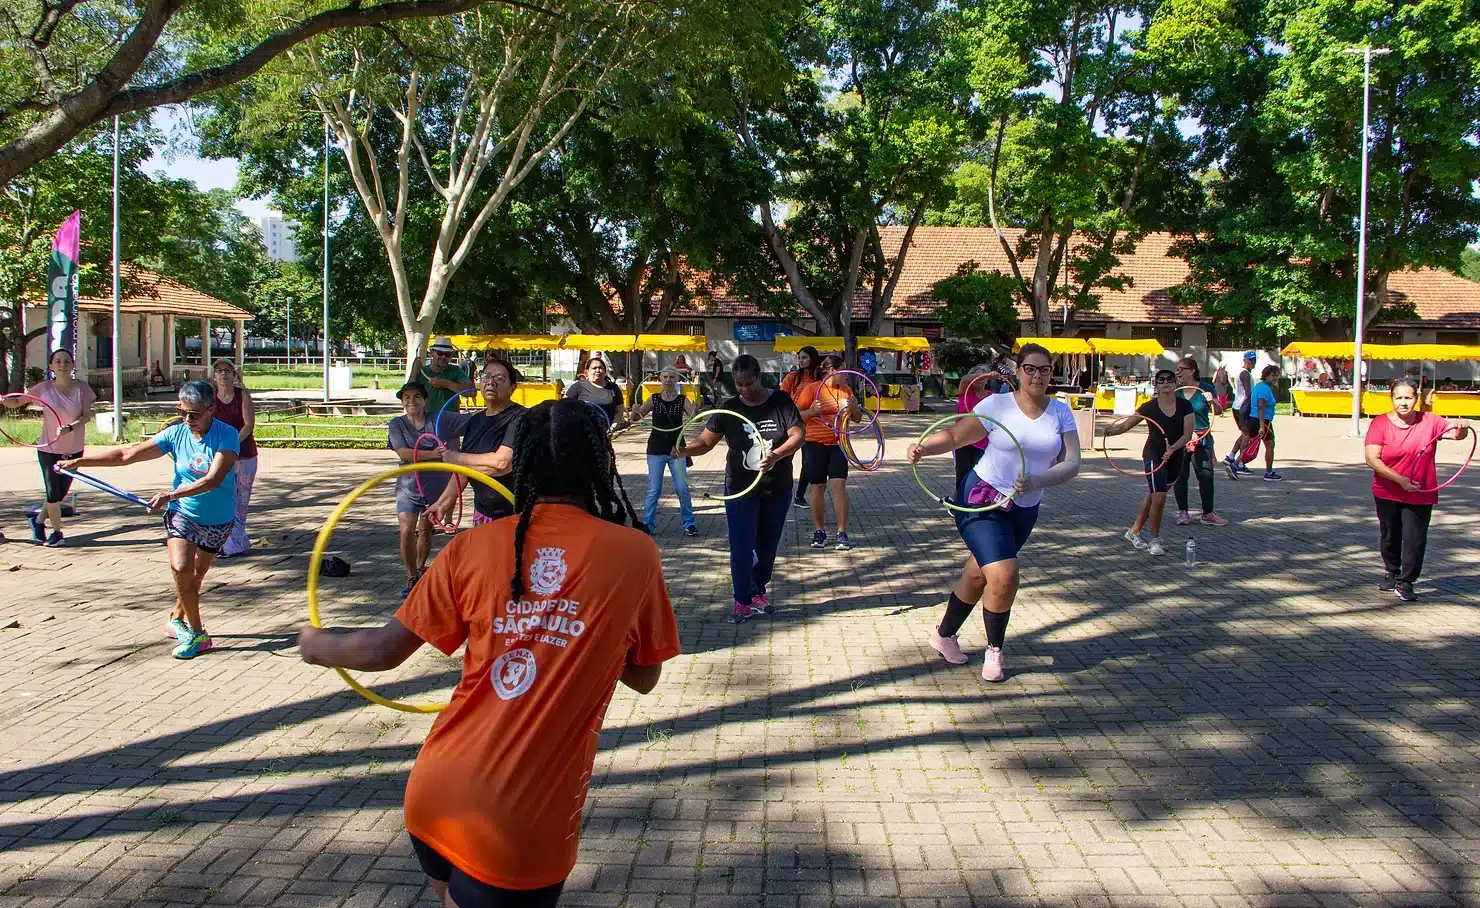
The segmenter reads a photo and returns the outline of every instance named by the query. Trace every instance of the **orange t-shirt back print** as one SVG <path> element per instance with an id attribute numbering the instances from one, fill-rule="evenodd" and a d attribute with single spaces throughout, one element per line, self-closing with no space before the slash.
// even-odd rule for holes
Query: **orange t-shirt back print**
<path id="1" fill-rule="evenodd" d="M 413 767 L 405 794 L 406 828 L 468 875 L 494 886 L 512 889 L 537 889 L 566 879 L 576 861 L 581 816 L 603 716 L 625 664 L 655 665 L 680 653 L 676 624 L 663 579 L 658 548 L 645 533 L 607 522 L 569 504 L 538 504 L 524 546 L 524 594 L 516 603 L 511 596 L 516 518 L 506 518 L 461 534 L 450 542 L 395 615 L 412 633 L 449 655 L 466 641 L 463 673 L 447 709 L 439 715 Z"/>

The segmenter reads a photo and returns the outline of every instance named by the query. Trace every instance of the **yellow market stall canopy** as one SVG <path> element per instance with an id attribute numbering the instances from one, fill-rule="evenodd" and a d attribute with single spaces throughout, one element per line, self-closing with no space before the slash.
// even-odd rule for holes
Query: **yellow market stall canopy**
<path id="1" fill-rule="evenodd" d="M 705 335 L 620 334 L 616 335 L 533 335 L 455 335 L 450 338 L 456 349 L 474 351 L 495 349 L 510 350 L 551 350 L 562 349 L 577 350 L 622 351 L 637 350 L 683 352 L 704 352 L 708 349 Z"/>
<path id="2" fill-rule="evenodd" d="M 1480 346 L 1470 345 L 1424 344 L 1363 344 L 1363 361 L 1461 361 L 1480 360 Z M 1305 342 L 1293 342 L 1281 350 L 1284 356 L 1323 359 L 1352 359 L 1354 351 L 1354 342 Z"/>
<path id="3" fill-rule="evenodd" d="M 1024 337 L 1017 340 L 1014 345 L 1015 351 L 1029 342 L 1043 347 L 1052 354 L 1140 355 L 1158 357 L 1164 354 L 1164 349 L 1157 341 L 1150 339 L 1051 337 Z"/>
<path id="4" fill-rule="evenodd" d="M 879 337 L 869 336 L 856 337 L 856 345 L 858 349 L 892 352 L 924 352 L 929 350 L 929 339 L 919 336 Z M 805 346 L 812 346 L 820 352 L 839 352 L 845 349 L 844 338 L 836 336 L 808 336 L 795 335 L 777 337 L 774 342 L 775 352 L 796 352 Z"/>

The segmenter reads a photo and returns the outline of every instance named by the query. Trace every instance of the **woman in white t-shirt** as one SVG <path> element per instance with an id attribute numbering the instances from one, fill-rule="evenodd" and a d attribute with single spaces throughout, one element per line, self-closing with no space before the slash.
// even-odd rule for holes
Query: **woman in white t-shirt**
<path id="1" fill-rule="evenodd" d="M 923 456 L 943 454 L 988 438 L 989 444 L 973 471 L 967 474 L 958 486 L 955 501 L 985 504 L 1012 492 L 1012 502 L 1001 508 L 976 514 L 953 511 L 959 532 L 970 552 L 940 624 L 930 632 L 930 644 L 951 664 L 967 663 L 955 635 L 979 600 L 983 601 L 988 648 L 981 677 L 995 683 L 1005 679 L 1002 652 L 1008 618 L 1020 582 L 1017 556 L 1034 528 L 1044 488 L 1070 481 L 1080 470 L 1080 449 L 1073 414 L 1065 402 L 1047 397 L 1053 369 L 1048 351 L 1037 344 L 1025 344 L 1019 352 L 1017 391 L 989 396 L 971 410 L 994 421 L 963 418 L 909 448 L 908 459 L 914 464 Z M 1016 439 L 1008 438 L 1004 425 Z"/>

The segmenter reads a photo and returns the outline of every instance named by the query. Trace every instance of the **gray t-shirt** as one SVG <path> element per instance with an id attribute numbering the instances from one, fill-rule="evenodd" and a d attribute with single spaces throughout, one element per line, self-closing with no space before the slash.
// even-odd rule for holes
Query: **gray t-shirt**
<path id="1" fill-rule="evenodd" d="M 444 490 L 451 475 L 444 472 L 424 471 L 418 474 L 409 473 L 397 477 L 396 486 L 397 511 L 420 511 L 434 503 Z M 433 451 L 439 446 L 432 437 L 421 437 L 419 444 L 417 439 L 425 433 L 429 436 L 433 427 L 431 418 L 426 419 L 423 429 L 416 429 L 404 415 L 391 419 L 388 431 L 388 448 L 395 450 L 406 448 L 415 448 L 420 451 Z M 416 481 L 420 476 L 420 492 Z"/>

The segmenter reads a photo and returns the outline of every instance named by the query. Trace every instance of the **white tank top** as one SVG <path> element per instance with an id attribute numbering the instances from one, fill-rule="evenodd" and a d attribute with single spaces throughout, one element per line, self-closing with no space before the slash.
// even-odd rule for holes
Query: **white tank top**
<path id="1" fill-rule="evenodd" d="M 1237 410 L 1241 409 L 1249 397 L 1245 386 L 1252 384 L 1251 370 L 1244 369 L 1239 372 L 1234 384 L 1233 393 L 1233 408 Z"/>

